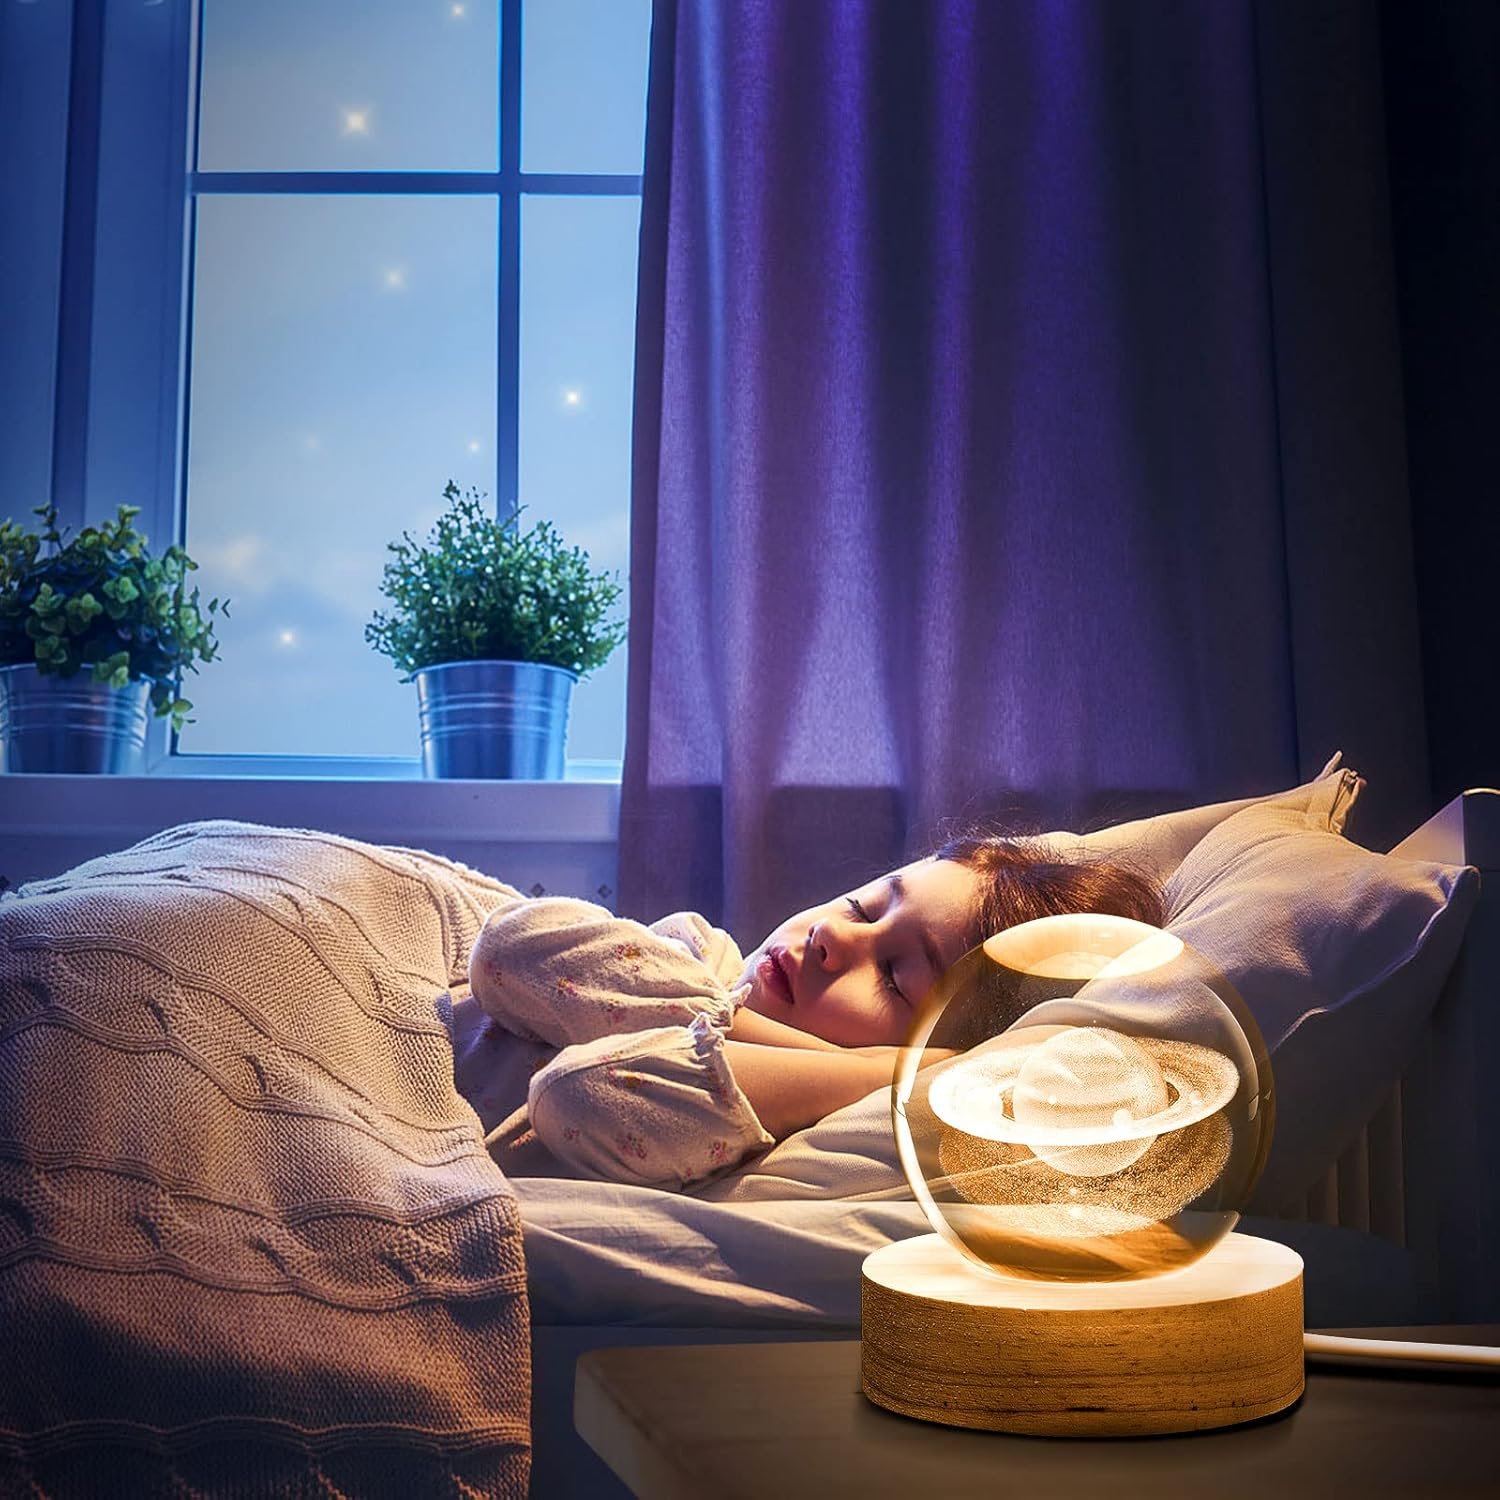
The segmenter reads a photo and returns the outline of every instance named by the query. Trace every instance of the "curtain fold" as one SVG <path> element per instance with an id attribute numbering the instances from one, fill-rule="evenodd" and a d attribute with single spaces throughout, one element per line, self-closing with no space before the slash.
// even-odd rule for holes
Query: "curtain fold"
<path id="1" fill-rule="evenodd" d="M 643 209 L 632 509 L 631 666 L 620 844 L 621 910 L 645 917 L 693 906 L 752 943 L 785 914 L 915 854 L 955 819 L 993 817 L 1016 827 L 1077 826 L 1292 783 L 1339 746 L 1366 772 L 1392 826 L 1419 813 L 1426 771 L 1386 204 L 1380 174 L 1379 37 L 1369 5 L 986 3 L 982 0 L 655 0 Z"/>

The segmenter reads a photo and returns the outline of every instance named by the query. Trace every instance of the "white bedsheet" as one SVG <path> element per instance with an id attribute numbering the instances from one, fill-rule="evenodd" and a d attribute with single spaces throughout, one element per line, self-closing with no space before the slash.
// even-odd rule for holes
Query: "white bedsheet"
<path id="1" fill-rule="evenodd" d="M 818 1325 L 858 1327 L 860 1266 L 866 1254 L 890 1242 L 926 1232 L 930 1227 L 916 1202 L 855 1203 L 837 1200 L 762 1201 L 752 1204 L 716 1203 L 650 1188 L 551 1178 L 522 1178 L 511 1183 L 521 1207 L 534 1324 L 605 1324 L 766 1328 Z"/>

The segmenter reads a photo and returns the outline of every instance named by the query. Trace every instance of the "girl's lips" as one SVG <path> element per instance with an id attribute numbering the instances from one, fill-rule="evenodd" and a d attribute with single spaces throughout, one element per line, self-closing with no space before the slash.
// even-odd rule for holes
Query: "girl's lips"
<path id="1" fill-rule="evenodd" d="M 788 977 L 773 951 L 763 956 L 757 966 L 757 977 L 768 992 L 788 1007 L 795 1004 Z"/>

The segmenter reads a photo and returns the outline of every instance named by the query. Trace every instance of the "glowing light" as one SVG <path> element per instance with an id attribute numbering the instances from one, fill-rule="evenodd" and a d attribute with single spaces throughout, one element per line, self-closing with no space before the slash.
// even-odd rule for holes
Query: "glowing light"
<path id="1" fill-rule="evenodd" d="M 1162 968 L 1178 959 L 1184 946 L 1175 935 L 1126 919 L 1070 914 L 1007 929 L 985 941 L 985 950 L 994 961 L 1016 971 L 1040 976 L 1079 979 L 1138 975 Z"/>
<path id="2" fill-rule="evenodd" d="M 369 120 L 368 111 L 361 109 L 343 111 L 343 134 L 347 136 L 358 135 L 362 136 L 369 134 Z"/>
<path id="3" fill-rule="evenodd" d="M 291 629 L 282 629 L 279 633 L 279 643 L 283 646 L 290 647 L 296 645 L 296 633 Z"/>
<path id="4" fill-rule="evenodd" d="M 396 267 L 387 270 L 384 274 L 384 283 L 388 290 L 404 290 L 406 285 L 406 272 L 404 268 Z"/>
<path id="5" fill-rule="evenodd" d="M 455 3 L 450 6 L 450 15 L 454 18 L 462 18 L 466 13 L 466 8 L 464 4 L 460 3 Z"/>
<path id="6" fill-rule="evenodd" d="M 481 450 L 481 443 L 477 440 L 471 440 L 468 444 L 468 451 L 472 454 L 478 454 Z"/>
<path id="7" fill-rule="evenodd" d="M 564 404 L 569 407 L 576 408 L 582 404 L 582 392 L 574 387 L 564 390 L 563 397 Z"/>

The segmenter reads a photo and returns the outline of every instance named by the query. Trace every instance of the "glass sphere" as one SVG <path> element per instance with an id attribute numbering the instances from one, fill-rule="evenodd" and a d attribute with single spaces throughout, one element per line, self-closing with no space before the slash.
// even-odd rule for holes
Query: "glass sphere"
<path id="1" fill-rule="evenodd" d="M 944 975 L 919 1013 L 898 1059 L 894 1095 L 894 1128 L 903 1170 L 936 1231 L 973 1261 L 999 1274 L 1054 1280 L 1118 1280 L 1165 1273 L 1196 1261 L 1234 1228 L 1267 1159 L 1274 1117 L 1271 1070 L 1260 1030 L 1232 984 L 1205 958 L 1169 932 L 1125 918 L 1084 914 L 1050 917 L 1005 930 L 966 955 Z M 934 1064 L 930 1047 L 955 1053 Z"/>

